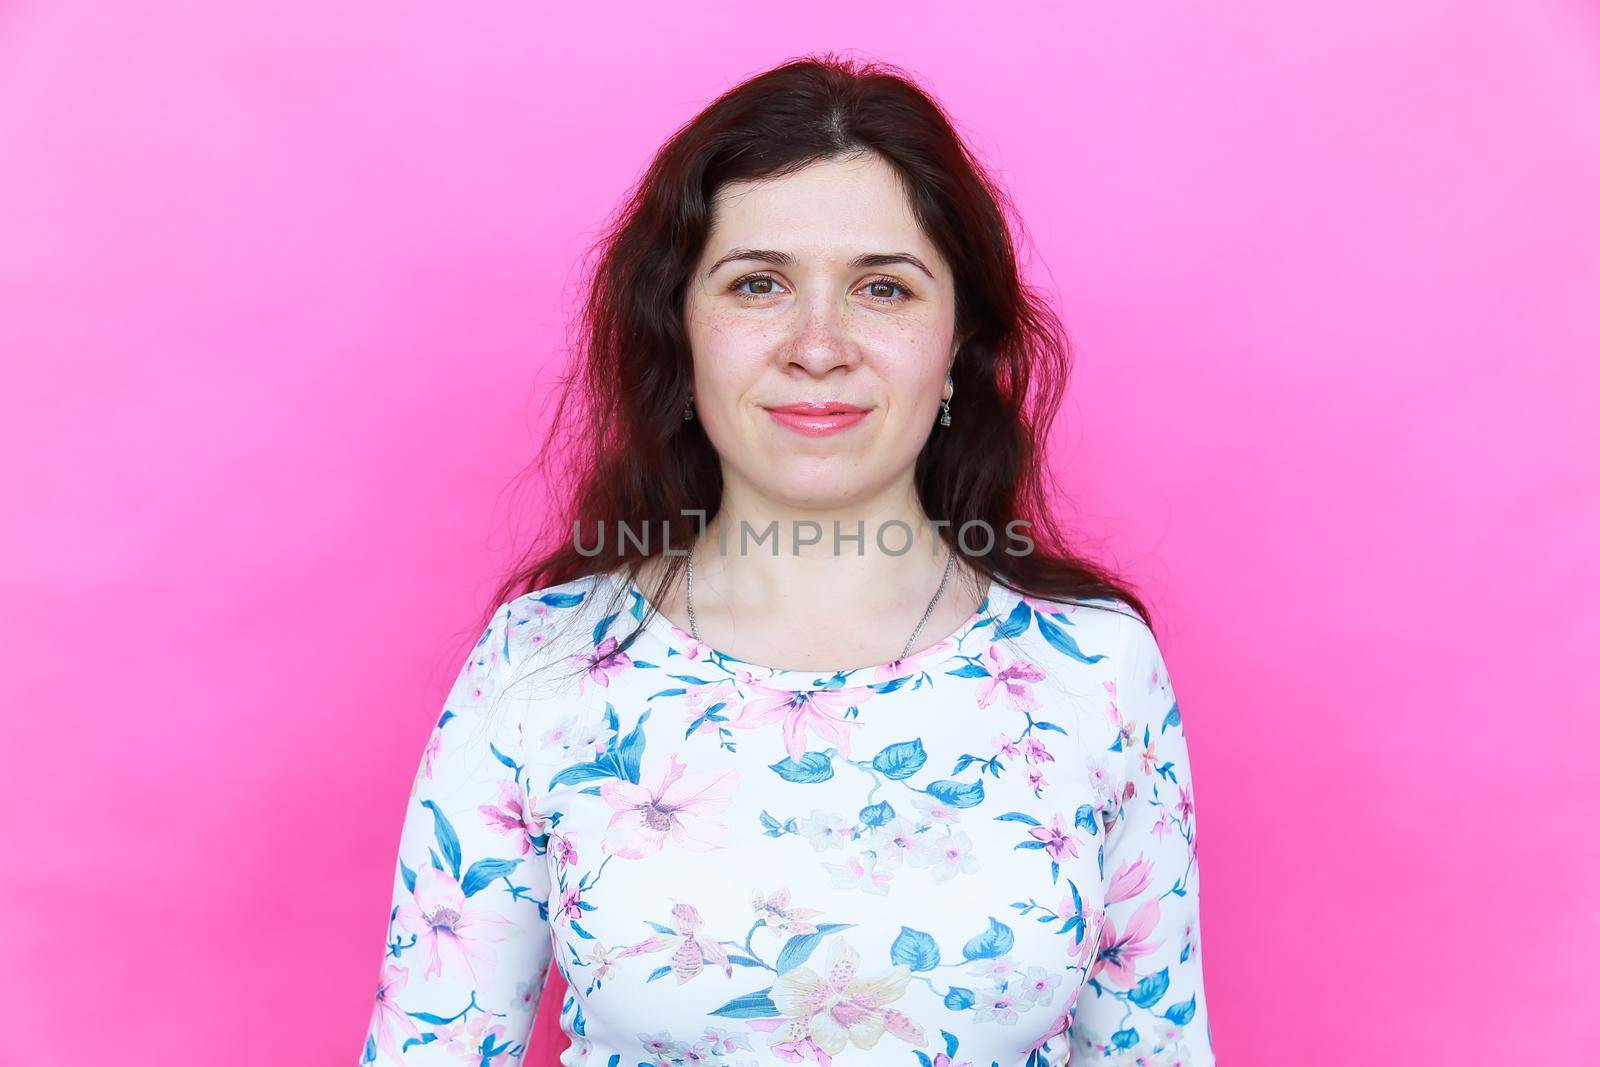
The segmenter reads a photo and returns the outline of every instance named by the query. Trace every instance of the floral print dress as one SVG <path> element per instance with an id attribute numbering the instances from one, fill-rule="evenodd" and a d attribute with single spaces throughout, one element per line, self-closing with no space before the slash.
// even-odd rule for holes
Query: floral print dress
<path id="1" fill-rule="evenodd" d="M 560 1010 L 565 1065 L 905 1064 L 909 1067 L 1214 1064 L 1202 978 L 1195 806 L 1183 721 L 1153 632 L 1122 602 L 1067 604 L 1024 596 L 995 582 L 979 610 L 945 640 L 892 664 L 833 672 L 761 667 L 699 642 L 659 614 L 624 576 L 602 573 L 533 591 L 502 605 L 458 676 L 424 749 L 403 823 L 378 994 L 358 1063 L 388 1065 L 521 1065 L 548 965 L 558 966 L 569 987 Z M 619 644 L 648 613 L 645 629 L 619 652 Z"/>

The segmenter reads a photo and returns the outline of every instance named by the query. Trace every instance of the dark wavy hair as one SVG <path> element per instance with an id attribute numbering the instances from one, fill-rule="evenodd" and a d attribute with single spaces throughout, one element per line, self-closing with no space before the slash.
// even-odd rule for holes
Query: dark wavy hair
<path id="1" fill-rule="evenodd" d="M 1063 396 L 1072 363 L 1071 347 L 1051 307 L 1020 277 L 1007 198 L 973 156 L 938 103 L 899 67 L 823 53 L 786 62 L 729 89 L 671 136 L 593 246 L 573 365 L 564 376 L 538 461 L 546 488 L 548 536 L 523 556 L 495 595 L 486 615 L 518 596 L 599 571 L 614 571 L 635 581 L 650 553 L 608 537 L 606 555 L 580 553 L 573 531 L 651 530 L 672 546 L 650 605 L 659 604 L 684 566 L 683 547 L 692 544 L 702 521 L 716 515 L 723 491 L 719 457 L 698 422 L 682 418 L 692 388 L 692 362 L 684 318 L 686 286 L 711 228 L 713 196 L 727 183 L 784 176 L 814 162 L 873 152 L 897 171 L 916 220 L 953 270 L 957 337 L 964 337 L 952 367 L 957 408 L 952 424 L 932 431 L 915 464 L 915 485 L 928 518 L 948 520 L 939 536 L 981 576 L 1029 596 L 1058 600 L 1119 599 L 1150 625 L 1150 611 L 1122 579 L 1076 551 L 1052 512 L 1053 476 L 1043 463 L 1043 445 Z M 975 520 L 998 532 L 1023 520 L 1034 546 L 1029 554 L 1009 554 L 997 532 L 987 555 L 966 551 L 955 532 Z M 627 648 L 645 620 L 619 644 Z"/>

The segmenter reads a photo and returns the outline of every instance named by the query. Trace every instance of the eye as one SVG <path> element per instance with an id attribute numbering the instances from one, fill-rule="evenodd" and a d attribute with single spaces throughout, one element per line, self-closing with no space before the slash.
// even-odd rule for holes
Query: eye
<path id="1" fill-rule="evenodd" d="M 729 290 L 744 298 L 759 297 L 773 295 L 775 291 L 772 287 L 778 286 L 776 280 L 768 274 L 755 273 L 740 278 L 731 283 Z M 748 290 L 741 288 L 747 284 L 757 286 L 766 285 L 767 289 Z"/>
<path id="2" fill-rule="evenodd" d="M 866 284 L 865 288 L 872 289 L 887 289 L 898 290 L 901 295 L 897 296 L 884 297 L 875 295 L 870 298 L 880 303 L 891 304 L 901 303 L 907 300 L 913 295 L 907 287 L 897 280 L 887 277 L 874 278 Z"/>

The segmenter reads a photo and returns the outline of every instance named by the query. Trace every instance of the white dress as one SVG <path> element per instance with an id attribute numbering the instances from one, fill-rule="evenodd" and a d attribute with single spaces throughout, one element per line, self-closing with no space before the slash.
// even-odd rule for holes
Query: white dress
<path id="1" fill-rule="evenodd" d="M 1074 605 L 1025 597 L 994 583 L 981 609 L 944 640 L 900 662 L 833 673 L 759 667 L 702 644 L 658 614 L 623 652 L 616 649 L 649 607 L 638 586 L 602 573 L 533 591 L 502 605 L 457 678 L 425 749 L 405 814 L 377 998 L 359 1063 L 520 1065 L 548 965 L 554 960 L 570 987 L 560 1010 L 565 1065 L 918 1063 L 923 1066 L 1213 1065 L 1202 974 L 1194 797 L 1183 721 L 1153 632 L 1122 602 Z"/>

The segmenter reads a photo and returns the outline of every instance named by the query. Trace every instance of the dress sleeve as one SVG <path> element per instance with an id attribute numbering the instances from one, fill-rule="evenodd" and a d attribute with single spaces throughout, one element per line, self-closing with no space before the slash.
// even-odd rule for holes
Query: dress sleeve
<path id="1" fill-rule="evenodd" d="M 1098 949 L 1071 1023 L 1072 1063 L 1130 1065 L 1155 1063 L 1199 1067 L 1214 1065 L 1202 972 L 1194 786 L 1187 743 L 1175 693 L 1154 634 L 1142 620 L 1129 618 L 1109 706 L 1117 733 L 1112 741 L 1113 759 L 1121 758 L 1122 777 L 1115 817 L 1105 837 L 1103 860 L 1105 904 Z"/>
<path id="2" fill-rule="evenodd" d="M 553 951 L 548 918 L 547 819 L 538 809 L 538 785 L 526 770 L 522 704 L 510 694 L 517 629 L 510 606 L 502 605 L 461 669 L 423 749 L 401 828 L 386 939 L 373 1010 L 358 1063 L 415 1067 L 521 1061 Z"/>

